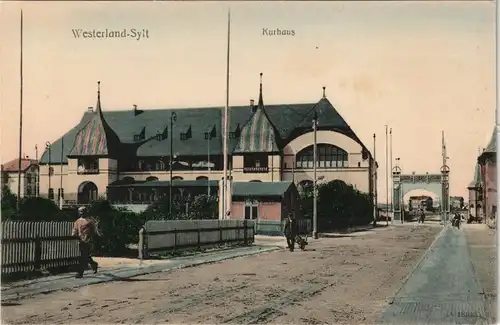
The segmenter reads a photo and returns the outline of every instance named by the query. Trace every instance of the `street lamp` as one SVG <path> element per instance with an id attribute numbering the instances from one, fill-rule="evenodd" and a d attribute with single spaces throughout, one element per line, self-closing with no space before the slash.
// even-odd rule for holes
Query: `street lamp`
<path id="1" fill-rule="evenodd" d="M 402 202 L 402 197 L 401 192 L 402 194 L 402 188 L 400 183 L 400 185 L 398 195 L 399 196 L 395 199 L 399 202 L 399 210 L 401 214 L 401 223 L 404 223 L 404 202 Z M 395 158 L 396 162 L 396 166 L 400 171 L 400 165 L 399 167 L 400 162 L 400 158 L 398 157 Z M 393 211 L 393 215 L 394 217 L 394 213 Z M 402 211 L 401 209 L 402 207 Z M 387 222 L 388 224 L 388 221 Z"/>
<path id="2" fill-rule="evenodd" d="M 317 112 L 315 109 L 314 116 L 312 123 L 313 131 L 314 135 L 313 154 L 313 238 L 318 240 L 317 215 L 317 133 L 318 119 Z"/>
<path id="3" fill-rule="evenodd" d="M 45 145 L 46 150 L 48 150 L 48 193 L 49 199 L 53 199 L 49 196 L 51 196 L 51 158 L 51 144 L 48 140 Z"/>
<path id="4" fill-rule="evenodd" d="M 172 170 L 174 157 L 173 152 L 173 127 L 174 123 L 177 119 L 176 113 L 172 111 L 170 119 L 170 159 L 169 164 L 170 172 L 169 193 L 169 216 L 171 219 L 172 213 L 172 175 Z"/>

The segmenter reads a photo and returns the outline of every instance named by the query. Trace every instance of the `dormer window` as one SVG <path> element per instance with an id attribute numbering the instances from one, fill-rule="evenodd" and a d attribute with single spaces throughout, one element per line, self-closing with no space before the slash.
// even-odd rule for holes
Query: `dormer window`
<path id="1" fill-rule="evenodd" d="M 163 140 L 162 139 L 162 135 L 161 134 L 157 134 L 156 136 L 156 140 L 159 141 Z"/>
<path id="2" fill-rule="evenodd" d="M 141 141 L 145 139 L 145 127 L 143 127 L 143 128 L 139 134 L 134 134 L 134 141 Z"/>
<path id="3" fill-rule="evenodd" d="M 210 132 L 205 132 L 204 137 L 205 135 L 205 140 L 210 140 L 216 137 L 216 129 L 214 125 L 209 131 Z"/>
<path id="4" fill-rule="evenodd" d="M 236 128 L 235 131 L 231 131 L 229 134 L 229 138 L 232 139 L 236 139 L 240 137 L 241 133 L 240 124 L 238 123 Z"/>
<path id="5" fill-rule="evenodd" d="M 180 136 L 181 140 L 186 140 L 192 138 L 192 130 L 190 125 L 187 131 L 180 134 Z"/>

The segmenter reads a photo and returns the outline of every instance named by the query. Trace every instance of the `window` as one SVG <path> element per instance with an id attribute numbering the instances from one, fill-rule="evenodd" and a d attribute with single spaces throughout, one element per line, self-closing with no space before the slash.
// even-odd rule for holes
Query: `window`
<path id="1" fill-rule="evenodd" d="M 165 164 L 162 160 L 158 160 L 156 163 L 155 168 L 156 166 L 156 170 L 165 170 Z"/>
<path id="2" fill-rule="evenodd" d="M 49 167 L 49 171 L 48 172 L 50 176 L 53 176 L 54 174 L 54 168 L 53 167 Z"/>
<path id="3" fill-rule="evenodd" d="M 255 154 L 245 155 L 244 158 L 244 167 L 268 167 L 268 154 L 264 154 L 260 153 L 262 154 Z"/>
<path id="4" fill-rule="evenodd" d="M 180 138 L 182 140 L 186 140 L 187 138 L 186 133 L 181 133 Z"/>
<path id="5" fill-rule="evenodd" d="M 31 174 L 27 174 L 27 182 L 28 184 L 32 183 L 32 175 Z"/>
<path id="6" fill-rule="evenodd" d="M 317 144 L 317 151 L 316 168 L 331 168 L 348 167 L 348 156 L 347 152 L 342 149 L 332 145 L 328 144 Z M 298 153 L 296 157 L 296 168 L 313 168 L 314 160 L 314 154 L 313 156 L 314 149 L 313 144 Z"/>
<path id="7" fill-rule="evenodd" d="M 245 206 L 245 219 L 253 220 L 258 219 L 258 206 L 254 203 L 250 203 Z"/>
<path id="8" fill-rule="evenodd" d="M 53 188 L 49 188 L 48 193 L 48 198 L 50 199 L 54 199 L 54 190 Z"/>
<path id="9" fill-rule="evenodd" d="M 63 188 L 59 188 L 58 191 L 58 198 L 60 197 L 64 199 L 64 190 Z"/>

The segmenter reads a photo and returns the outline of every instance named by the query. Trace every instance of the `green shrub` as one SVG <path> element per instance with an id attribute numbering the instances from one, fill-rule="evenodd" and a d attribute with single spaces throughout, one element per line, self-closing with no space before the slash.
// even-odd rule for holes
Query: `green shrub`
<path id="1" fill-rule="evenodd" d="M 335 180 L 328 183 L 322 183 L 318 184 L 318 200 L 317 204 L 318 212 L 318 227 L 323 231 L 345 229 L 349 227 L 360 225 L 365 225 L 373 221 L 373 208 L 372 199 L 370 195 L 362 193 L 359 191 L 339 180 Z M 302 214 L 305 218 L 312 218 L 313 196 L 314 191 L 312 185 L 306 186 L 301 188 L 300 197 L 300 206 Z"/>

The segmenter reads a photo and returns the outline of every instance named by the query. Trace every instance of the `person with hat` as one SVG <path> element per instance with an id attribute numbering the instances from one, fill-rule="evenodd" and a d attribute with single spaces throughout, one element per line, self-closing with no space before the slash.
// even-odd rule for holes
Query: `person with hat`
<path id="1" fill-rule="evenodd" d="M 98 267 L 98 263 L 94 261 L 91 255 L 92 240 L 95 235 L 100 235 L 99 231 L 95 222 L 88 217 L 87 211 L 85 207 L 80 207 L 78 210 L 79 218 L 75 221 L 72 233 L 72 236 L 78 237 L 79 241 L 80 262 L 78 268 L 78 272 L 75 278 L 82 278 L 85 270 L 89 264 L 94 274 L 97 273 Z"/>
<path id="2" fill-rule="evenodd" d="M 286 239 L 288 248 L 289 248 L 290 252 L 293 252 L 294 250 L 295 243 L 296 237 L 298 231 L 297 222 L 295 219 L 293 212 L 290 212 L 285 220 L 284 229 L 283 228 L 284 235 Z"/>

